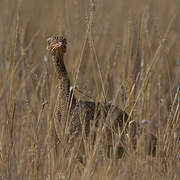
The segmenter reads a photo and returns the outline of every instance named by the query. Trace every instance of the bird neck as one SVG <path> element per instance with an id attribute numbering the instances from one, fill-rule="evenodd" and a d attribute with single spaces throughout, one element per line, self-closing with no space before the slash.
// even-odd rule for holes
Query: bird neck
<path id="1" fill-rule="evenodd" d="M 56 72 L 58 79 L 58 85 L 59 91 L 58 89 L 57 109 L 59 112 L 61 117 L 61 121 L 66 121 L 68 104 L 69 100 L 70 90 L 70 81 L 68 75 L 63 59 L 63 57 L 55 57 L 55 64 Z"/>
<path id="2" fill-rule="evenodd" d="M 58 56 L 60 57 L 55 57 L 55 63 L 56 73 L 59 81 L 63 81 L 65 83 L 64 81 L 66 81 L 67 85 L 70 86 L 70 82 L 66 68 L 63 60 L 63 56 Z"/>

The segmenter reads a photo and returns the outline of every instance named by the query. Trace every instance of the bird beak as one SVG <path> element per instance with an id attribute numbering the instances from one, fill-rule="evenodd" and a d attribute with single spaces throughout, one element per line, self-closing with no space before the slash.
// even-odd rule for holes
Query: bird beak
<path id="1" fill-rule="evenodd" d="M 53 45 L 52 51 L 56 48 L 63 46 L 62 45 L 62 43 L 60 42 L 56 43 Z"/>

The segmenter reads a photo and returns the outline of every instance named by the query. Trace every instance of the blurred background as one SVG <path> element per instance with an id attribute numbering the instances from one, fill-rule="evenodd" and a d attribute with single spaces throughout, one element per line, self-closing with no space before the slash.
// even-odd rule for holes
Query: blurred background
<path id="1" fill-rule="evenodd" d="M 57 91 L 57 82 L 51 60 L 46 51 L 46 40 L 51 34 L 63 35 L 67 38 L 68 46 L 64 61 L 66 65 L 72 85 L 76 85 L 79 89 L 90 96 L 95 100 L 103 102 L 112 100 L 114 104 L 127 111 L 133 119 L 139 122 L 143 119 L 147 119 L 153 122 L 154 126 L 160 128 L 162 135 L 160 148 L 164 153 L 164 146 L 168 138 L 173 138 L 174 132 L 179 126 L 179 95 L 180 73 L 180 20 L 180 0 L 132 0 L 106 1 L 102 0 L 94 1 L 76 0 L 72 1 L 58 0 L 0 0 L 0 110 L 0 146 L 1 150 L 0 175 L 6 179 L 15 177 L 19 180 L 22 174 L 33 179 L 43 179 L 47 176 L 53 178 L 54 167 L 57 162 L 49 160 L 53 158 L 46 154 L 52 142 L 52 120 Z M 165 171 L 171 179 L 178 173 L 175 166 L 171 166 L 171 162 L 166 159 L 168 167 Z M 172 151 L 172 142 L 166 152 L 171 160 L 176 159 L 177 151 Z M 77 92 L 77 97 L 86 99 L 88 98 Z M 159 173 L 154 172 L 154 176 L 159 178 Z M 167 136 L 162 133 L 168 131 Z M 131 160 L 127 161 L 129 167 Z M 141 173 L 136 173 L 142 178 Z M 41 107 L 45 103 L 45 108 Z M 128 175 L 124 173 L 124 178 Z"/>

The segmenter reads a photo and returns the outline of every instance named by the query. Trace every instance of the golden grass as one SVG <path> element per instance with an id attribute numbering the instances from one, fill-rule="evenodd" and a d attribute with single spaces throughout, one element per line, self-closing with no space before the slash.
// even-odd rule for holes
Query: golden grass
<path id="1" fill-rule="evenodd" d="M 180 4 L 178 0 L 163 0 L 147 2 L 146 0 L 108 2 L 98 1 L 94 4 L 96 10 L 92 9 L 93 1 L 62 1 L 55 0 L 51 1 L 45 0 L 18 1 L 2 0 L 0 8 L 0 136 L 0 179 L 53 179 L 163 179 L 178 179 L 180 175 L 180 105 L 179 101 L 180 67 L 180 39 L 179 35 L 180 29 L 179 18 Z M 53 126 L 53 115 L 57 92 L 55 74 L 49 58 L 45 49 L 46 38 L 53 33 L 60 34 L 65 34 L 68 40 L 68 49 L 66 54 L 65 61 L 72 83 L 77 85 L 82 91 L 99 101 L 110 100 L 115 104 L 126 110 L 137 123 L 143 119 L 151 120 L 155 126 L 158 141 L 156 157 L 150 157 L 144 154 L 140 145 L 136 152 L 132 152 L 116 162 L 111 158 L 104 156 L 99 157 L 98 153 L 101 148 L 97 143 L 92 151 L 87 147 L 86 153 L 87 161 L 85 166 L 73 159 L 73 156 L 65 156 L 66 144 L 59 148 Z M 79 92 L 78 97 L 85 98 Z M 56 152 L 58 148 L 58 157 Z"/>

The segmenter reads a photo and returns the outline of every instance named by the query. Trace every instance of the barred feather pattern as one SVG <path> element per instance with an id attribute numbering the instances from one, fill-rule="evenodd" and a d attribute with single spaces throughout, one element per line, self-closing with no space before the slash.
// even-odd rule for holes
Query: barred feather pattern
<path id="1" fill-rule="evenodd" d="M 113 140 L 115 136 L 121 134 L 119 141 L 124 141 L 124 137 L 128 126 L 128 116 L 126 112 L 111 104 L 103 104 L 94 102 L 86 101 L 80 101 L 76 99 L 74 95 L 70 97 L 70 82 L 66 68 L 64 64 L 63 58 L 66 51 L 66 42 L 65 38 L 61 37 L 61 38 L 53 36 L 48 39 L 48 44 L 47 49 L 52 57 L 55 66 L 56 72 L 58 79 L 58 93 L 54 122 L 57 136 L 61 140 L 65 136 L 72 144 L 75 138 L 80 136 L 84 133 L 88 139 L 89 134 L 93 134 L 93 140 L 95 140 L 96 134 L 96 129 L 99 128 L 104 131 L 105 136 L 103 137 L 106 141 L 106 144 L 111 145 Z M 123 149 L 123 147 L 120 148 Z"/>

